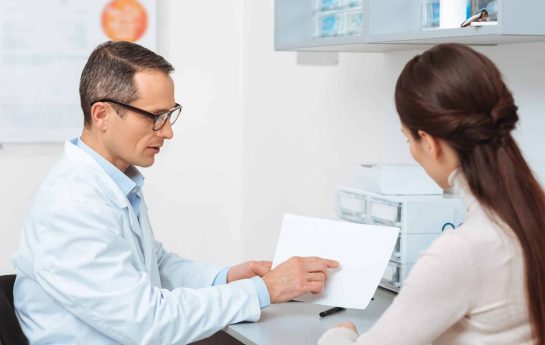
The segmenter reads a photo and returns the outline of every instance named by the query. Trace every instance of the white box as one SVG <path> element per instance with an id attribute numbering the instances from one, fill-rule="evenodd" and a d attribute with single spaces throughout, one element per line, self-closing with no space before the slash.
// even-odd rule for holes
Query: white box
<path id="1" fill-rule="evenodd" d="M 465 207 L 461 199 L 455 195 L 382 195 L 357 188 L 338 186 L 336 193 L 336 211 L 339 218 L 361 223 L 401 227 L 401 234 L 440 234 L 445 231 L 458 227 L 463 221 L 466 214 Z"/>
<path id="2" fill-rule="evenodd" d="M 354 187 L 376 193 L 390 195 L 415 195 L 438 194 L 443 194 L 443 190 L 427 174 L 422 167 L 418 165 L 400 164 L 361 164 L 354 167 Z"/>

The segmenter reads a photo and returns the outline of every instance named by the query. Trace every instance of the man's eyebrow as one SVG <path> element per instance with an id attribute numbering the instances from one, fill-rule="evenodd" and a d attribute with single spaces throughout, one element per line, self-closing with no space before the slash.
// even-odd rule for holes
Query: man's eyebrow
<path id="1" fill-rule="evenodd" d="M 157 108 L 149 110 L 149 112 L 156 114 L 156 115 L 161 114 L 167 112 L 173 108 L 175 108 L 173 107 L 171 108 L 166 108 L 168 109 L 162 108 Z"/>
<path id="2" fill-rule="evenodd" d="M 153 109 L 150 111 L 149 112 L 153 113 L 157 115 L 157 114 L 161 114 L 166 112 L 170 110 L 171 109 L 158 108 L 160 109 Z"/>

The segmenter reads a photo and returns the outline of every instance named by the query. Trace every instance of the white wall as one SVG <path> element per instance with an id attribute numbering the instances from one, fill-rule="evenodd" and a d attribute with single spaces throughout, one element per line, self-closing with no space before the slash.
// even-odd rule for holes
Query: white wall
<path id="1" fill-rule="evenodd" d="M 298 66 L 293 52 L 273 52 L 273 0 L 218 0 L 211 2 L 159 0 L 159 51 L 175 65 L 176 97 L 184 106 L 182 117 L 175 126 L 175 138 L 160 154 L 154 167 L 146 169 L 146 195 L 156 235 L 169 248 L 186 256 L 229 264 L 252 258 L 272 258 L 283 212 L 334 218 L 334 190 L 338 184 L 349 179 L 351 166 L 358 162 L 411 162 L 405 142 L 401 136 L 393 102 L 393 86 L 404 63 L 418 51 L 387 53 L 341 53 L 339 66 Z M 521 122 L 517 136 L 531 165 L 545 182 L 545 157 L 541 154 L 544 144 L 540 136 L 545 130 L 545 43 L 479 48 L 493 59 L 503 72 L 520 108 Z M 33 152 L 36 148 L 16 148 L 0 151 L 0 190 L 4 196 L 0 202 L 0 270 L 10 270 L 7 257 L 16 247 L 19 226 L 33 190 L 53 163 L 60 149 L 59 145 Z"/>
<path id="2" fill-rule="evenodd" d="M 393 101 L 393 93 L 396 79 L 405 63 L 419 51 L 409 51 L 390 53 L 341 53 L 339 67 L 297 66 L 294 53 L 272 52 L 273 22 L 273 0 L 265 1 L 247 1 L 245 44 L 248 64 L 246 74 L 245 112 L 243 184 L 243 246 L 245 257 L 272 257 L 283 213 L 290 212 L 313 216 L 334 217 L 334 193 L 336 185 L 350 178 L 350 167 L 357 162 L 412 162 L 405 141 L 402 137 Z M 516 135 L 529 161 L 542 180 L 545 181 L 545 163 L 543 135 L 545 128 L 545 43 L 477 48 L 492 58 L 503 72 L 520 108 L 521 122 Z"/>
<path id="3" fill-rule="evenodd" d="M 210 11 L 210 2 L 165 0 L 159 2 L 160 27 L 159 51 L 175 66 L 176 99 L 184 106 L 181 117 L 175 125 L 175 137 L 160 156 L 155 166 L 145 172 L 147 201 L 157 237 L 165 243 L 167 248 L 192 258 L 212 260 L 225 264 L 241 261 L 241 176 L 243 128 L 243 100 L 242 87 L 243 59 L 242 50 L 243 28 L 243 1 L 214 1 L 214 11 Z"/>
<path id="4" fill-rule="evenodd" d="M 15 251 L 19 238 L 19 234 L 22 220 L 31 201 L 35 190 L 43 178 L 54 164 L 62 150 L 62 144 L 53 144 L 49 145 L 5 145 L 0 151 L 0 274 L 14 272 L 8 257 Z"/>

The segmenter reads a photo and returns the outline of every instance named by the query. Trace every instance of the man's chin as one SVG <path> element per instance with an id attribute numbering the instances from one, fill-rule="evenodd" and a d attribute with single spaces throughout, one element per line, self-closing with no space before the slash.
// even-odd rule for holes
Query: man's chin
<path id="1" fill-rule="evenodd" d="M 135 166 L 146 168 L 152 166 L 154 163 L 155 158 L 151 158 L 153 159 L 149 159 L 140 161 L 134 163 Z"/>

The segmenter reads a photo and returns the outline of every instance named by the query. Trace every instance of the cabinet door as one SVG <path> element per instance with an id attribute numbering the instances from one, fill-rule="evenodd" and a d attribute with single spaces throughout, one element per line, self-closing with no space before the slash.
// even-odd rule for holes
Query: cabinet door
<path id="1" fill-rule="evenodd" d="M 500 4 L 498 12 L 498 19 L 501 24 L 501 33 L 504 35 L 545 35 L 545 1 L 541 0 L 527 0 L 523 1 L 519 0 L 499 0 Z"/>
<path id="2" fill-rule="evenodd" d="M 363 0 L 275 0 L 275 50 L 339 50 L 338 45 L 362 44 L 365 21 Z"/>

